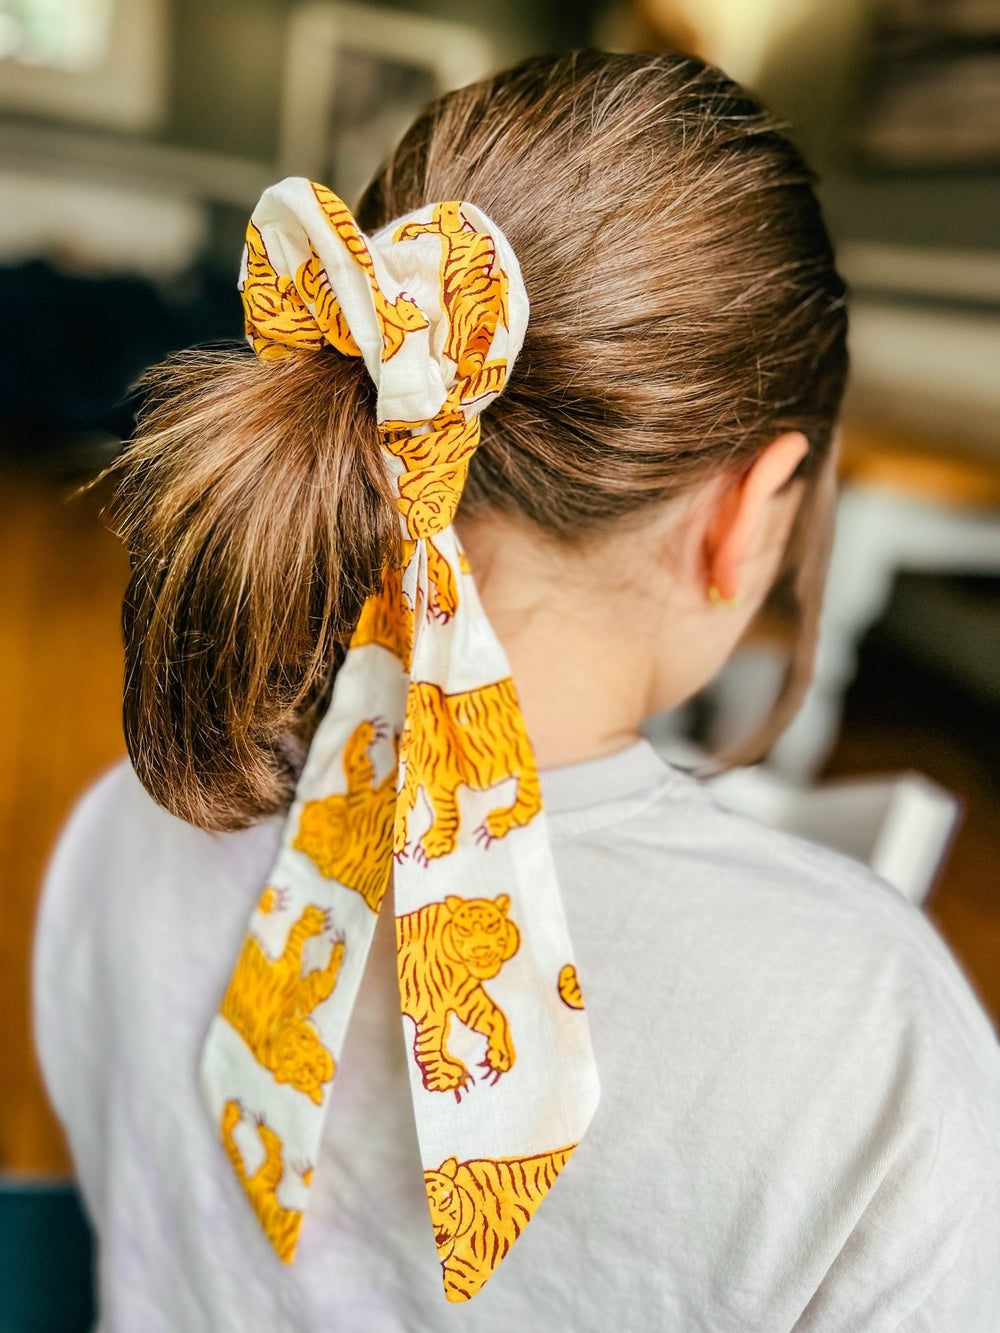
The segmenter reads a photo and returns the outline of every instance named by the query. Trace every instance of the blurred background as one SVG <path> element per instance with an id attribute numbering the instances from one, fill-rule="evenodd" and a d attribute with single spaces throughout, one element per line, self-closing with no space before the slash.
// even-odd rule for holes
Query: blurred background
<path id="1" fill-rule="evenodd" d="M 7 749 L 0 776 L 0 1328 L 85 1329 L 90 1322 L 86 1230 L 70 1187 L 66 1151 L 34 1070 L 29 1021 L 29 947 L 39 879 L 58 827 L 79 789 L 121 754 L 119 609 L 127 561 L 99 520 L 103 492 L 73 493 L 113 456 L 130 427 L 135 376 L 174 348 L 242 335 L 236 277 L 246 219 L 262 188 L 285 174 L 310 175 L 352 199 L 416 111 L 432 96 L 532 53 L 577 46 L 694 52 L 720 65 L 785 116 L 820 174 L 822 199 L 854 297 L 851 341 L 854 372 L 843 428 L 843 492 L 815 685 L 803 710 L 762 768 L 721 780 L 719 797 L 866 859 L 925 909 L 946 938 L 994 1021 L 1000 1018 L 1000 437 L 1000 0 L 497 0 L 489 7 L 444 0 L 365 5 L 279 0 L 0 0 L 0 731 Z M 780 621 L 759 625 L 731 667 L 696 706 L 652 729 L 662 746 L 724 745 L 749 727 L 776 688 L 785 646 Z"/>

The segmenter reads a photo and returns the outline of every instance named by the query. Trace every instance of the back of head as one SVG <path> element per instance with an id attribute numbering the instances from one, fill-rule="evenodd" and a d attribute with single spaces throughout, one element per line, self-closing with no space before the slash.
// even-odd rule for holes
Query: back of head
<path id="1" fill-rule="evenodd" d="M 439 99 L 418 119 L 366 193 L 356 216 L 366 232 L 424 205 L 449 198 L 472 201 L 500 225 L 518 256 L 531 305 L 527 338 L 503 396 L 485 413 L 462 504 L 466 514 L 494 510 L 519 516 L 559 543 L 580 544 L 729 469 L 740 470 L 782 430 L 801 430 L 811 445 L 798 473 L 808 485 L 786 561 L 804 629 L 784 708 L 790 707 L 809 664 L 824 550 L 821 492 L 846 371 L 844 294 L 806 165 L 772 118 L 724 74 L 690 57 L 586 53 L 536 59 Z M 205 827 L 235 828 L 287 804 L 294 785 L 295 747 L 309 740 L 362 605 L 397 554 L 398 525 L 381 463 L 373 391 L 362 363 L 328 349 L 273 365 L 239 353 L 188 353 L 155 372 L 148 409 L 121 463 L 117 523 L 133 554 L 134 573 L 126 603 L 126 735 L 137 772 L 157 801 Z"/>
<path id="2" fill-rule="evenodd" d="M 464 504 L 508 507 L 571 542 L 757 453 L 781 429 L 801 429 L 810 441 L 809 468 L 818 471 L 827 449 L 845 378 L 845 297 L 805 163 L 770 115 L 720 71 L 691 58 L 583 53 L 540 59 L 442 98 L 416 122 L 362 200 L 357 219 L 366 231 L 435 199 L 469 197 L 500 224 L 518 255 L 532 307 L 525 345 L 506 392 L 485 419 Z"/>

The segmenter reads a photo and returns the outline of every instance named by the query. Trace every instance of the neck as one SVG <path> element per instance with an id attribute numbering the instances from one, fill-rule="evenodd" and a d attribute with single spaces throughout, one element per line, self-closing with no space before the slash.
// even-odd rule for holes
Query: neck
<path id="1" fill-rule="evenodd" d="M 629 633 L 621 596 L 607 588 L 607 563 L 563 554 L 505 520 L 491 518 L 461 525 L 460 535 L 471 565 L 484 609 L 506 652 L 538 766 L 546 770 L 619 751 L 638 739 L 651 688 L 651 648 L 642 635 Z"/>

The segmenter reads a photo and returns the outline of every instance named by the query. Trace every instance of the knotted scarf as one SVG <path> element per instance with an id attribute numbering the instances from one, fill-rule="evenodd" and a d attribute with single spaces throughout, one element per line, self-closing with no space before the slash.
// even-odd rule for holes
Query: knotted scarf
<path id="1" fill-rule="evenodd" d="M 588 1027 L 545 827 L 538 775 L 505 654 L 481 606 L 452 522 L 480 431 L 479 414 L 501 391 L 524 338 L 529 305 L 516 257 L 499 227 L 469 202 L 431 204 L 366 237 L 335 193 L 295 177 L 265 191 L 250 220 L 241 278 L 248 339 L 262 360 L 317 353 L 328 347 L 363 360 L 377 388 L 377 414 L 386 467 L 398 494 L 404 560 L 366 603 L 300 776 L 277 858 L 255 908 L 202 1056 L 202 1085 L 226 1153 L 269 1240 L 286 1263 L 294 1259 L 341 1049 L 377 921 L 392 881 L 400 1000 L 415 1121 L 432 1224 L 448 1300 L 467 1301 L 494 1272 L 561 1171 L 593 1116 L 599 1092 Z"/>

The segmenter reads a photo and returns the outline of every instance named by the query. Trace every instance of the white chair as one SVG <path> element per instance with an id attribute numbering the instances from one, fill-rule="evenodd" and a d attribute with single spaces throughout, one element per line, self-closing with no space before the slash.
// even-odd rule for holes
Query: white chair
<path id="1" fill-rule="evenodd" d="M 923 903 L 944 863 L 960 821 L 961 807 L 958 798 L 916 772 L 834 781 L 805 790 L 761 765 L 733 770 L 705 781 L 705 787 L 718 805 L 832 849 L 866 865 L 916 905 Z M 670 763 L 697 771 L 708 760 L 705 752 L 668 731 L 654 727 L 649 739 Z"/>
<path id="2" fill-rule="evenodd" d="M 838 504 L 837 529 L 828 578 L 813 683 L 799 713 L 769 753 L 768 764 L 778 772 L 801 781 L 817 773 L 835 744 L 844 694 L 856 671 L 858 644 L 888 606 L 896 576 L 903 571 L 974 574 L 1000 574 L 1000 512 L 938 502 L 881 486 L 852 485 L 845 487 Z"/>
<path id="3" fill-rule="evenodd" d="M 354 200 L 413 118 L 432 97 L 485 76 L 503 64 L 506 53 L 496 35 L 481 28 L 437 17 L 366 4 L 330 2 L 299 5 L 291 12 L 285 60 L 280 141 L 280 164 L 282 172 L 329 182 L 345 199 Z"/>

